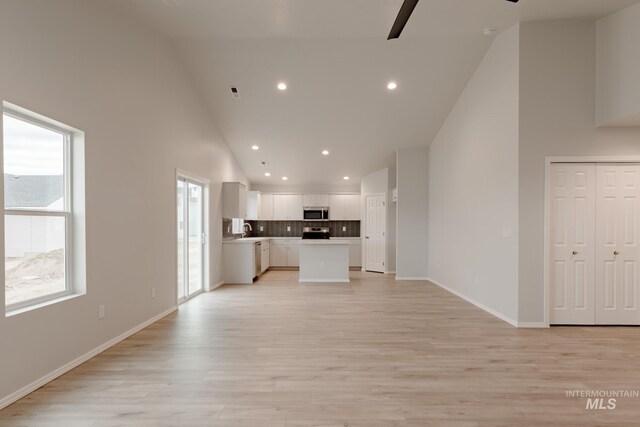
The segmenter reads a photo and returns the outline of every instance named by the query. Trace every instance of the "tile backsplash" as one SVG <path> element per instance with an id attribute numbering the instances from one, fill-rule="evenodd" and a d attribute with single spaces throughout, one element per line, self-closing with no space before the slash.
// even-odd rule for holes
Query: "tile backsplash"
<path id="1" fill-rule="evenodd" d="M 245 221 L 251 225 L 253 231 L 247 233 L 245 237 L 302 237 L 302 227 L 330 227 L 330 233 L 331 237 L 360 237 L 360 221 L 330 221 L 326 222 L 300 221 Z M 229 232 L 231 225 L 231 219 L 223 219 L 223 238 L 227 239 L 235 237 Z"/>

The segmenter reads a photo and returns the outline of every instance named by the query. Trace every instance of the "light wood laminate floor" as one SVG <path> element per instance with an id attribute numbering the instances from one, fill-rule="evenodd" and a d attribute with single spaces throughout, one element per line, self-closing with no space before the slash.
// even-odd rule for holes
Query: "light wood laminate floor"
<path id="1" fill-rule="evenodd" d="M 395 282 L 388 277 L 352 271 L 352 284 L 297 284 L 297 272 L 268 272 L 255 285 L 225 286 L 189 301 L 177 311 L 0 412 L 1 426 L 272 426 L 285 427 L 338 426 L 547 425 L 638 425 L 640 421 L 640 399 L 618 399 L 616 410 L 586 410 L 586 398 L 567 398 L 566 389 L 640 389 L 640 330 L 636 328 L 597 328 L 567 327 L 538 330 L 516 329 L 428 282 Z"/>

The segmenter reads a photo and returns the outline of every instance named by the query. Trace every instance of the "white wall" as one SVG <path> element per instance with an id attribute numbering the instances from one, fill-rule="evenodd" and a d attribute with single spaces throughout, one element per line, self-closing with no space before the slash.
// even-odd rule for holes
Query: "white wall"
<path id="1" fill-rule="evenodd" d="M 596 27 L 596 125 L 627 125 L 640 126 L 640 54 L 638 46 L 640 39 L 640 3 L 598 21 Z"/>
<path id="2" fill-rule="evenodd" d="M 294 193 L 359 193 L 361 190 L 361 185 L 356 182 L 351 184 L 327 186 L 325 185 L 308 185 L 304 186 L 288 185 L 251 185 L 251 191 L 271 192 Z"/>
<path id="3" fill-rule="evenodd" d="M 128 18 L 114 15 L 105 2 L 3 0 L 0 4 L 0 98 L 87 132 L 86 133 L 87 295 L 11 317 L 0 316 L 0 399 L 176 304 L 175 168 L 179 168 L 211 179 L 212 283 L 220 281 L 221 223 L 220 194 L 222 181 L 246 181 L 245 176 L 209 116 L 205 107 L 166 41 Z M 106 304 L 107 318 L 98 321 L 98 307 Z M 151 286 L 157 286 L 157 298 L 151 299 Z M 0 307 L 4 307 L 4 292 L 0 292 Z"/>
<path id="4" fill-rule="evenodd" d="M 393 189 L 396 188 L 397 182 L 397 168 L 395 165 L 388 168 L 388 175 L 387 179 L 388 183 L 387 188 L 387 201 L 386 205 L 388 206 L 387 213 L 387 257 L 386 264 L 388 273 L 396 272 L 397 246 L 397 210 L 396 203 L 393 202 Z"/>
<path id="5" fill-rule="evenodd" d="M 544 164 L 546 156 L 597 156 L 640 155 L 640 128 L 595 128 L 595 85 L 596 23 L 582 22 L 529 22 L 521 24 L 520 43 L 520 121 L 519 178 L 519 322 L 542 322 L 544 318 L 543 266 L 544 238 Z M 635 39 L 636 48 L 640 39 Z"/>
<path id="6" fill-rule="evenodd" d="M 385 195 L 386 199 L 386 243 L 385 272 L 390 273 L 395 272 L 396 267 L 395 263 L 396 259 L 396 219 L 395 206 L 391 201 L 391 191 L 395 185 L 395 167 L 383 169 L 364 176 L 361 183 L 362 205 L 362 212 L 361 235 L 364 235 L 366 228 L 366 222 L 365 201 L 366 195 L 379 194 Z M 362 254 L 363 265 L 366 264 L 364 243 L 363 245 Z"/>
<path id="7" fill-rule="evenodd" d="M 415 148 L 397 149 L 397 189 L 398 199 L 396 205 L 397 224 L 396 231 L 396 278 L 401 279 L 424 279 L 428 277 L 427 259 L 428 247 L 428 147 L 419 147 Z"/>
<path id="8" fill-rule="evenodd" d="M 517 319 L 518 242 L 517 229 L 518 189 L 518 74 L 519 30 L 516 26 L 499 34 L 474 74 L 430 147 L 429 154 L 429 227 L 428 268 L 430 278 L 511 320 Z"/>

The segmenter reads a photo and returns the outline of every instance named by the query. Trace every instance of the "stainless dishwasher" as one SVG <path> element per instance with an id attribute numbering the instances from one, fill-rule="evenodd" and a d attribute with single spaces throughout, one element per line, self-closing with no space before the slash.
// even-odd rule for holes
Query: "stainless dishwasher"
<path id="1" fill-rule="evenodd" d="M 255 273 L 254 277 L 258 277 L 261 273 L 261 268 L 262 250 L 261 246 L 262 246 L 260 241 L 258 241 L 254 243 L 255 263 Z"/>

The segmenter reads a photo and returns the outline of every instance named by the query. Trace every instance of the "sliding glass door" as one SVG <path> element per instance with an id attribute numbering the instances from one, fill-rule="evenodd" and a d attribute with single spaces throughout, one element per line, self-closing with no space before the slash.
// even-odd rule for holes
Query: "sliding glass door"
<path id="1" fill-rule="evenodd" d="M 204 289 L 205 273 L 205 246 L 206 242 L 205 225 L 204 185 L 188 178 L 179 177 L 177 181 L 177 257 L 178 273 L 177 282 L 178 302 L 180 303 L 199 293 Z"/>

